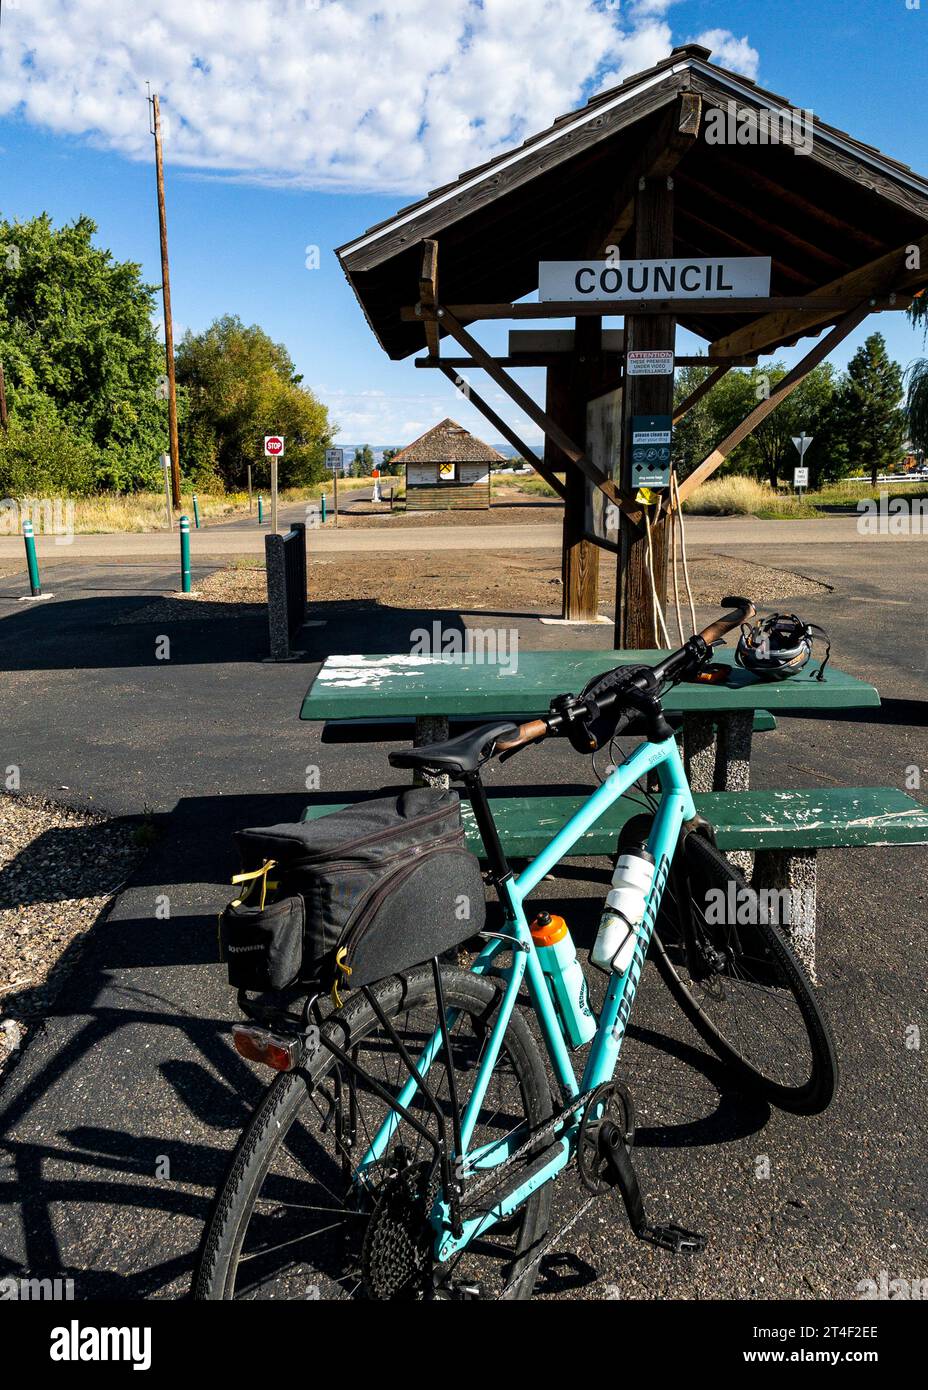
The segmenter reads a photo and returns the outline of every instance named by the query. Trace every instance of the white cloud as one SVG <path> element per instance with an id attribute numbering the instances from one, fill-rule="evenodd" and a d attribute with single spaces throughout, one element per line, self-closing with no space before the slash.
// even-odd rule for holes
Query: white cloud
<path id="1" fill-rule="evenodd" d="M 0 115 L 13 114 L 58 133 L 82 136 L 133 158 L 150 158 L 144 82 L 162 94 L 167 159 L 177 165 L 316 188 L 416 192 L 447 180 L 543 127 L 607 80 L 615 81 L 668 55 L 672 32 L 662 17 L 674 0 L 637 0 L 623 16 L 614 0 L 388 0 L 238 0 L 163 0 L 148 10 L 133 0 L 46 0 L 5 9 L 0 34 Z M 717 29 L 715 47 L 743 69 L 758 57 L 745 40 Z"/>
<path id="2" fill-rule="evenodd" d="M 746 36 L 738 38 L 728 30 L 713 29 L 704 32 L 694 41 L 712 50 L 712 61 L 742 74 L 752 79 L 756 79 L 759 65 L 759 52 L 750 45 Z"/>

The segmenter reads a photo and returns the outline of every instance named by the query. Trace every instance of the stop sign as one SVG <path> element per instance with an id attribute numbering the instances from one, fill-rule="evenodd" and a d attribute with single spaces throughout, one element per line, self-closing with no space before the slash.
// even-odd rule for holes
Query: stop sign
<path id="1" fill-rule="evenodd" d="M 377 468 L 373 468 L 371 476 L 375 479 L 380 478 L 380 470 Z"/>
<path id="2" fill-rule="evenodd" d="M 273 457 L 278 457 L 282 455 L 284 451 L 284 438 L 280 436 L 266 436 L 264 440 L 264 449 L 265 455 Z"/>

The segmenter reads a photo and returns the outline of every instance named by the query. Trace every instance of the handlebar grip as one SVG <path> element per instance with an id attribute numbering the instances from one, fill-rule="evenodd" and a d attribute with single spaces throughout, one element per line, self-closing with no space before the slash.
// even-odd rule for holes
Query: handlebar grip
<path id="1" fill-rule="evenodd" d="M 755 616 L 756 610 L 752 601 L 743 597 L 732 596 L 721 599 L 721 607 L 732 607 L 737 606 L 738 612 L 720 618 L 706 627 L 699 635 L 710 646 L 730 631 L 748 621 Z"/>
<path id="2" fill-rule="evenodd" d="M 495 752 L 500 753 L 514 750 L 529 742 L 542 738 L 548 733 L 548 723 L 543 719 L 534 719 L 519 726 L 515 734 L 498 740 L 495 746 Z"/>

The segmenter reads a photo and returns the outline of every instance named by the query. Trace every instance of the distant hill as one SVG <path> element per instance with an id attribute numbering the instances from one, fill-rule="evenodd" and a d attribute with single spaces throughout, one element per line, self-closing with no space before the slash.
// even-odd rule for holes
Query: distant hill
<path id="1" fill-rule="evenodd" d="M 518 456 L 518 451 L 508 444 L 496 442 L 492 446 L 506 458 L 513 458 Z M 347 468 L 353 459 L 355 450 L 362 447 L 362 444 L 341 444 L 337 445 L 344 450 L 345 464 Z M 376 464 L 380 464 L 385 450 L 391 448 L 405 447 L 397 445 L 371 445 Z"/>

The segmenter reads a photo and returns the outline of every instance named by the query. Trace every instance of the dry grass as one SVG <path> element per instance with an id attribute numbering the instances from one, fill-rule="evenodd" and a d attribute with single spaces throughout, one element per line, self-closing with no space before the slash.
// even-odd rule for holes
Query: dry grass
<path id="1" fill-rule="evenodd" d="M 683 506 L 687 513 L 703 515 L 755 515 L 772 514 L 790 516 L 809 515 L 810 507 L 796 496 L 778 494 L 767 484 L 748 477 L 734 475 L 705 482 Z"/>
<path id="2" fill-rule="evenodd" d="M 165 498 L 163 492 L 138 492 L 130 494 L 103 494 L 74 500 L 74 529 L 77 534 L 121 532 L 149 532 L 163 530 L 166 526 Z M 199 515 L 204 522 L 230 520 L 248 513 L 248 492 L 216 493 L 197 491 Z M 307 487 L 282 489 L 278 495 L 281 504 L 313 500 L 325 492 L 331 506 L 332 482 L 328 481 Z M 182 504 L 178 515 L 187 515 L 193 524 L 192 492 L 188 491 L 182 495 Z M 260 490 L 269 508 L 269 488 L 263 485 L 255 488 L 255 496 Z M 356 486 L 371 485 L 372 479 L 346 480 Z"/>

